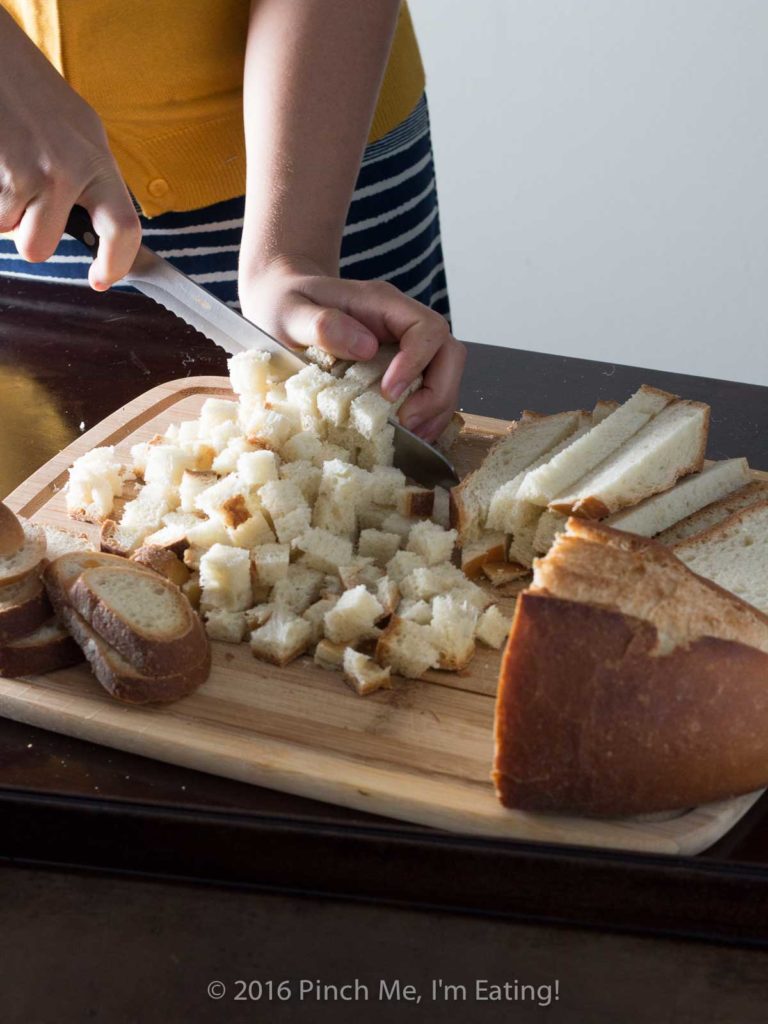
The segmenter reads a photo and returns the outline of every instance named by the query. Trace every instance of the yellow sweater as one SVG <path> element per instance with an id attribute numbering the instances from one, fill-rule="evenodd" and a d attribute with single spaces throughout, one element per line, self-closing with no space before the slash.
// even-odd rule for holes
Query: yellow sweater
<path id="1" fill-rule="evenodd" d="M 128 184 L 146 216 L 200 208 L 245 192 L 245 155 L 241 87 L 250 0 L 0 0 L 2 4 L 80 95 L 101 115 L 113 153 Z M 424 90 L 424 73 L 408 8 L 403 2 L 388 65 L 368 141 L 383 137 L 411 113 Z"/>

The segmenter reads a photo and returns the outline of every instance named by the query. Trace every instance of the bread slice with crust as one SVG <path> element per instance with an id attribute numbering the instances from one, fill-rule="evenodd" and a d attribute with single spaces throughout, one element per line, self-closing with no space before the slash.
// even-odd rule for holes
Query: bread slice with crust
<path id="1" fill-rule="evenodd" d="M 658 541 L 671 546 L 695 536 L 722 522 L 734 513 L 764 500 L 768 500 L 768 480 L 754 480 L 738 490 L 708 505 L 665 530 L 656 537 Z"/>
<path id="2" fill-rule="evenodd" d="M 77 664 L 83 660 L 83 653 L 64 627 L 54 618 L 50 618 L 28 635 L 0 645 L 0 676 L 11 678 L 22 676 L 40 675 Z"/>
<path id="3" fill-rule="evenodd" d="M 522 809 L 617 816 L 684 808 L 750 791 L 768 782 L 768 617 L 725 590 L 691 572 L 670 551 L 654 541 L 572 518 L 546 558 L 535 563 L 534 585 L 520 596 L 502 664 L 496 714 L 494 779 L 502 804 Z"/>
<path id="4" fill-rule="evenodd" d="M 40 627 L 53 613 L 41 579 L 35 572 L 12 584 L 0 588 L 0 643 L 7 643 L 25 636 Z"/>
<path id="5" fill-rule="evenodd" d="M 0 501 L 0 559 L 15 555 L 21 548 L 25 541 L 25 535 L 21 524 L 15 513 L 4 503 Z"/>
<path id="6" fill-rule="evenodd" d="M 194 691 L 207 679 L 210 671 L 210 652 L 209 648 L 203 658 L 182 672 L 163 675 L 144 675 L 101 637 L 88 624 L 72 607 L 65 606 L 60 613 L 66 625 L 89 664 L 99 683 L 116 699 L 131 704 L 165 703 L 179 699 Z"/>
<path id="7" fill-rule="evenodd" d="M 196 667 L 208 658 L 208 642 L 202 623 L 179 588 L 168 580 L 152 572 L 118 569 L 104 565 L 83 570 L 71 586 L 68 593 L 69 603 L 97 634 L 105 640 L 142 674 L 149 676 L 160 676 L 183 673 Z"/>
<path id="8" fill-rule="evenodd" d="M 0 586 L 8 585 L 17 582 L 40 566 L 45 556 L 46 550 L 46 543 L 45 534 L 42 527 L 28 520 L 19 520 L 24 536 L 24 540 L 21 546 L 11 553 L 0 557 Z"/>

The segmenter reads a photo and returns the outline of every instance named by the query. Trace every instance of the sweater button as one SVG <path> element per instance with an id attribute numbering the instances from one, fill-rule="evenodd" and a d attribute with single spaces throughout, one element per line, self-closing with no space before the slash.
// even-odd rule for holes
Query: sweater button
<path id="1" fill-rule="evenodd" d="M 166 195 L 169 190 L 169 185 L 166 179 L 160 178 L 156 178 L 149 182 L 147 187 L 150 195 L 155 198 L 160 198 Z"/>

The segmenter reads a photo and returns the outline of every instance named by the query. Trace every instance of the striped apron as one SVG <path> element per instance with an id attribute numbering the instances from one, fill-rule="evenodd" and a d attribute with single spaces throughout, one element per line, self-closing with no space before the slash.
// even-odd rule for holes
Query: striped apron
<path id="1" fill-rule="evenodd" d="M 361 280 L 384 280 L 449 318 L 449 303 L 441 243 L 436 184 L 426 97 L 422 98 L 410 116 L 386 136 L 366 147 L 343 234 L 340 267 L 342 277 Z M 244 196 L 194 211 L 164 214 L 151 219 L 141 217 L 144 242 L 228 304 L 239 309 L 237 294 L 237 269 L 244 210 Z M 20 258 L 11 239 L 0 237 L 0 276 L 86 285 L 89 258 L 78 243 L 66 236 L 46 263 L 30 264 Z"/>

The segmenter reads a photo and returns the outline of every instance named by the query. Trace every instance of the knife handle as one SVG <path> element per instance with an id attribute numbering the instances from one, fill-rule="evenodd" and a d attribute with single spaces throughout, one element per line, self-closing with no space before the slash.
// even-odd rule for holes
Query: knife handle
<path id="1" fill-rule="evenodd" d="M 95 259 L 98 252 L 99 244 L 99 239 L 94 229 L 90 215 L 82 206 L 74 205 L 66 223 L 65 232 L 85 246 Z"/>

